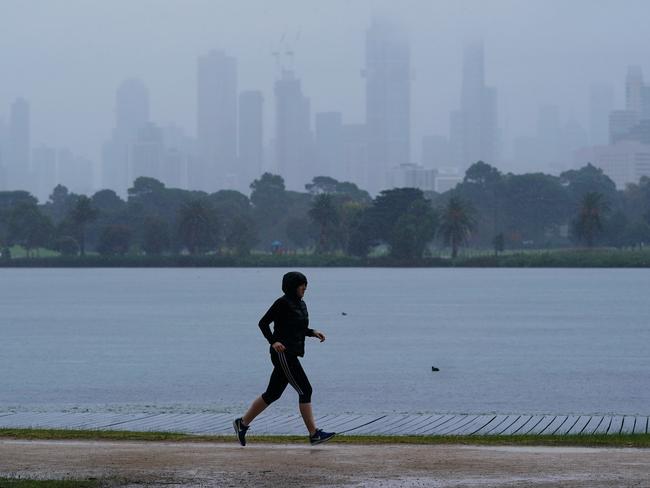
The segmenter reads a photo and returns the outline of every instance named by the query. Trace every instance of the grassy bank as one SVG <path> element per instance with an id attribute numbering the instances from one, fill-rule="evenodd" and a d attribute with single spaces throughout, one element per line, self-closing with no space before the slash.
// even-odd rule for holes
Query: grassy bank
<path id="1" fill-rule="evenodd" d="M 566 250 L 544 251 L 513 253 L 504 254 L 497 257 L 493 256 L 481 256 L 465 258 L 457 262 L 455 266 L 466 267 L 528 267 L 551 268 L 645 268 L 650 267 L 650 250 L 626 250 L 595 249 L 591 250 Z"/>
<path id="2" fill-rule="evenodd" d="M 160 267 L 475 267 L 529 267 L 552 268 L 650 268 L 650 249 L 636 250 L 596 249 L 570 249 L 568 250 L 536 250 L 516 252 L 512 251 L 496 256 L 486 252 L 472 251 L 453 260 L 447 257 L 430 257 L 419 259 L 399 259 L 388 256 L 362 258 L 342 255 L 296 254 L 288 255 L 254 254 L 247 256 L 221 255 L 170 255 L 154 256 L 136 255 L 114 256 L 87 255 L 83 257 L 77 256 L 58 256 L 24 257 L 5 260 L 0 260 L 0 267 L 129 267 L 133 268 Z"/>
<path id="3" fill-rule="evenodd" d="M 491 435 L 476 436 L 412 435 L 405 436 L 359 435 L 342 435 L 333 439 L 330 443 L 353 444 L 445 444 L 490 445 L 580 446 L 609 447 L 627 447 L 650 448 L 650 434 L 615 434 L 611 435 L 599 434 L 582 434 L 578 435 L 507 435 L 503 436 Z M 226 442 L 236 444 L 235 435 L 197 435 L 169 432 L 98 430 L 56 429 L 5 429 L 0 429 L 0 438 L 8 439 L 51 440 L 113 440 L 136 441 L 197 442 Z M 250 435 L 246 437 L 250 443 L 307 443 L 307 436 L 261 435 Z"/>

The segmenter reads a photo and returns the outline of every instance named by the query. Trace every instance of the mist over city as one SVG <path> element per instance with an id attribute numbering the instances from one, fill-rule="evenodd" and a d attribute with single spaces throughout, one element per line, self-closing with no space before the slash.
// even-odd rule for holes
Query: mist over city
<path id="1" fill-rule="evenodd" d="M 401 3 L 361 1 L 189 2 L 144 0 L 135 2 L 2 2 L 1 31 L 3 75 L 0 85 L 0 190 L 28 190 L 44 203 L 58 183 L 85 195 L 109 187 L 123 197 L 138 175 L 156 178 L 167 186 L 212 192 L 230 188 L 249 194 L 249 184 L 265 172 L 282 175 L 287 189 L 299 191 L 317 175 L 352 182 L 374 195 L 386 188 L 409 186 L 442 193 L 462 181 L 465 170 L 479 159 L 507 173 L 543 172 L 556 175 L 591 162 L 605 172 L 620 189 L 650 173 L 649 143 L 650 91 L 645 84 L 647 32 L 644 21 L 650 9 L 646 2 L 534 1 L 410 1 Z"/>

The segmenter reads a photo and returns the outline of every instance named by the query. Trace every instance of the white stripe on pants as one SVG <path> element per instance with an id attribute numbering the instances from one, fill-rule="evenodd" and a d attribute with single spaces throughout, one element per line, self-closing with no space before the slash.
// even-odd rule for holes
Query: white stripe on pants
<path id="1" fill-rule="evenodd" d="M 293 386 L 300 395 L 303 395 L 303 393 L 292 375 L 287 361 L 285 356 L 283 352 L 279 352 L 278 355 L 279 359 L 289 383 Z"/>

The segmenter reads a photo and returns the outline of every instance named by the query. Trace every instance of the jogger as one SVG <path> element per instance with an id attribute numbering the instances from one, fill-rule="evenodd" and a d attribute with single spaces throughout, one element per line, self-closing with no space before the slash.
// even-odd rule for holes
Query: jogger
<path id="1" fill-rule="evenodd" d="M 271 360 L 274 367 L 266 391 L 255 399 L 245 414 L 233 421 L 234 429 L 242 446 L 246 444 L 245 436 L 251 421 L 281 396 L 289 383 L 298 394 L 299 409 L 309 433 L 310 444 L 322 443 L 332 438 L 335 434 L 316 428 L 311 405 L 312 387 L 298 358 L 304 356 L 304 340 L 305 336 L 316 337 L 322 342 L 326 339 L 323 333 L 308 327 L 309 321 L 306 305 L 302 299 L 307 287 L 307 280 L 303 273 L 293 271 L 285 274 L 282 281 L 283 296 L 277 299 L 260 320 L 258 326 L 270 345 Z M 269 329 L 272 321 L 275 329 Z"/>

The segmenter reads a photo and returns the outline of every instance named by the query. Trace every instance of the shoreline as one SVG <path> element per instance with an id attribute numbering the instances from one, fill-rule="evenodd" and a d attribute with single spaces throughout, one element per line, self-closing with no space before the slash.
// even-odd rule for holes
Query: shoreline
<path id="1" fill-rule="evenodd" d="M 320 267 L 407 268 L 604 268 L 650 268 L 650 249 L 634 250 L 600 249 L 558 249 L 551 250 L 526 251 L 505 253 L 498 256 L 487 254 L 460 256 L 454 260 L 447 257 L 430 257 L 414 260 L 397 259 L 388 256 L 367 258 L 338 255 L 295 254 L 289 255 L 254 254 L 247 256 L 221 255 L 172 255 L 150 256 L 133 255 L 113 256 L 88 255 L 83 257 L 77 256 L 61 256 L 23 257 L 0 260 L 0 268 L 186 268 L 239 267 L 243 268 L 274 267 Z"/>

